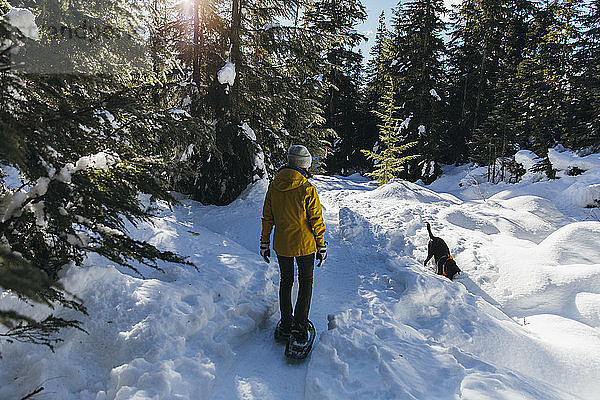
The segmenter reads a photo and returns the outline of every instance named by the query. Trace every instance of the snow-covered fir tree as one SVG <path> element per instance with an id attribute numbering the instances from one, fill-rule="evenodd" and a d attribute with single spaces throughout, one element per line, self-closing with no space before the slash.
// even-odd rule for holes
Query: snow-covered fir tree
<path id="1" fill-rule="evenodd" d="M 87 253 L 97 253 L 117 264 L 127 266 L 137 271 L 136 264 L 159 268 L 157 260 L 185 264 L 184 259 L 171 252 L 159 250 L 148 243 L 131 238 L 127 233 L 126 225 L 150 220 L 152 209 L 140 200 L 139 193 L 151 194 L 151 203 L 157 200 L 172 201 L 165 178 L 170 164 L 170 148 L 191 126 L 182 129 L 181 117 L 154 105 L 151 93 L 152 84 L 141 80 L 128 70 L 110 75 L 70 74 L 71 68 L 86 70 L 90 66 L 80 51 L 73 51 L 73 57 L 61 61 L 68 73 L 39 74 L 21 72 L 29 66 L 7 55 L 3 60 L 3 75 L 0 84 L 2 135 L 8 145 L 0 148 L 0 164 L 17 169 L 21 185 L 5 185 L 3 172 L 0 178 L 0 286 L 16 293 L 27 302 L 43 304 L 51 308 L 67 307 L 85 314 L 86 310 L 81 300 L 67 293 L 58 282 L 60 272 L 64 267 L 81 265 Z M 6 340 L 30 341 L 51 346 L 58 338 L 53 334 L 60 328 L 77 326 L 77 321 L 49 316 L 40 321 L 18 312 L 1 309 L 0 323 L 9 329 L 1 336 Z M 25 9 L 11 9 L 19 25 L 3 24 L 4 43 L 23 52 L 32 49 L 33 63 L 41 53 L 35 51 L 53 38 L 39 35 L 37 26 L 33 25 L 34 14 Z M 87 15 L 85 9 L 66 9 L 65 16 L 72 12 Z M 113 59 L 129 57 L 114 50 Z M 103 48 L 102 54 L 110 58 L 109 49 Z M 32 22 L 27 26 L 22 25 L 23 20 Z"/>

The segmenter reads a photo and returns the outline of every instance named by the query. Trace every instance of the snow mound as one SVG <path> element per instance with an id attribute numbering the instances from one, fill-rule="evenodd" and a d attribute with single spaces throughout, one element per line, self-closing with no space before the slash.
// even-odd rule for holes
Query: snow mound
<path id="1" fill-rule="evenodd" d="M 540 243 L 537 250 L 544 256 L 544 260 L 550 265 L 591 264 L 600 264 L 600 246 L 599 242 L 600 234 L 600 222 L 587 221 L 569 224 L 557 230 Z"/>
<path id="2" fill-rule="evenodd" d="M 560 361 L 546 358 L 543 349 L 545 344 L 534 338 L 524 336 L 519 326 L 502 314 L 468 294 L 462 285 L 452 284 L 441 279 L 429 280 L 407 267 L 395 270 L 389 275 L 373 275 L 369 281 L 371 287 L 361 291 L 364 304 L 330 316 L 329 330 L 322 333 L 315 347 L 307 374 L 306 393 L 309 398 L 331 399 L 362 398 L 386 399 L 391 398 L 426 399 L 497 399 L 565 400 L 578 398 L 544 382 L 545 374 L 564 383 L 569 378 L 546 372 L 545 368 L 559 367 Z M 486 384 L 493 384 L 494 391 Z M 527 371 L 526 375 L 515 371 Z"/>
<path id="3" fill-rule="evenodd" d="M 527 150 L 520 150 L 515 154 L 514 158 L 517 163 L 521 164 L 526 171 L 528 171 L 537 163 L 536 160 L 539 157 L 531 151 Z"/>
<path id="4" fill-rule="evenodd" d="M 475 230 L 490 235 L 499 233 L 501 231 L 487 218 L 481 217 L 477 214 L 466 211 L 458 210 L 450 211 L 446 216 L 446 220 L 452 224 L 468 230 Z"/>
<path id="5" fill-rule="evenodd" d="M 368 194 L 368 197 L 372 199 L 387 200 L 392 200 L 412 202 L 432 203 L 439 202 L 449 202 L 457 204 L 462 202 L 454 196 L 449 194 L 437 193 L 429 189 L 407 181 L 395 180 L 374 190 Z"/>
<path id="6" fill-rule="evenodd" d="M 594 154 L 583 157 L 577 155 L 570 151 L 559 151 L 559 148 L 548 149 L 548 157 L 554 169 L 565 171 L 569 170 L 571 168 L 576 167 L 586 171 L 589 170 L 600 170 L 600 154 Z"/>
<path id="7" fill-rule="evenodd" d="M 592 170 L 600 170 L 600 154 L 592 154 L 587 156 L 581 157 L 569 150 L 565 150 L 562 146 L 559 146 L 548 150 L 548 158 L 554 169 L 560 171 L 567 171 L 572 168 L 578 168 L 585 171 Z M 519 150 L 514 157 L 516 162 L 521 164 L 528 171 L 541 160 L 535 153 L 528 150 Z"/>
<path id="8" fill-rule="evenodd" d="M 590 184 L 583 182 L 576 182 L 563 191 L 561 196 L 573 204 L 580 207 L 587 208 L 600 206 L 600 184 Z"/>
<path id="9" fill-rule="evenodd" d="M 557 219 L 562 222 L 564 220 L 564 216 L 554 205 L 550 200 L 539 196 L 527 195 L 511 197 L 502 201 L 502 206 L 517 211 L 525 211 L 542 217 L 545 219 Z M 489 200 L 498 200 L 503 199 L 503 194 L 506 192 L 501 192 L 493 196 L 491 196 Z"/>
<path id="10" fill-rule="evenodd" d="M 595 293 L 581 292 L 576 294 L 575 302 L 577 310 L 581 315 L 586 323 L 591 326 L 598 328 L 600 328 L 600 293 Z"/>
<path id="11" fill-rule="evenodd" d="M 505 200 L 505 191 L 491 197 L 484 203 L 471 204 L 470 207 L 453 207 L 442 211 L 443 218 L 451 224 L 470 231 L 480 232 L 487 235 L 501 234 L 539 243 L 561 226 L 572 222 L 572 220 L 566 217 L 549 200 L 536 196 L 522 196 L 510 197 Z"/>

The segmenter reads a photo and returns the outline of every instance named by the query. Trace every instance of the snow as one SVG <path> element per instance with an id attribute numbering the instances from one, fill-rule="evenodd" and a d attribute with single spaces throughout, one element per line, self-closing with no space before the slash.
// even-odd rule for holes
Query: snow
<path id="1" fill-rule="evenodd" d="M 235 64 L 234 64 L 228 59 L 223 67 L 218 71 L 217 76 L 218 80 L 220 84 L 226 84 L 229 86 L 233 86 L 235 82 L 236 74 Z"/>
<path id="2" fill-rule="evenodd" d="M 118 158 L 104 152 L 100 152 L 93 155 L 85 156 L 81 157 L 76 163 L 73 172 L 79 171 L 92 168 L 96 169 L 107 170 L 111 166 L 119 162 Z"/>
<path id="3" fill-rule="evenodd" d="M 438 94 L 435 89 L 431 89 L 430 91 L 430 95 L 436 99 L 437 101 L 441 101 L 442 100 L 440 96 Z"/>
<path id="4" fill-rule="evenodd" d="M 263 26 L 263 30 L 268 30 L 276 28 L 280 28 L 281 26 L 281 24 L 277 22 L 269 22 Z"/>
<path id="5" fill-rule="evenodd" d="M 168 111 L 171 116 L 175 119 L 177 120 L 181 120 L 183 116 L 184 117 L 187 118 L 191 118 L 191 116 L 186 110 L 180 109 L 169 109 Z"/>
<path id="6" fill-rule="evenodd" d="M 241 125 L 241 129 L 245 136 L 252 141 L 255 142 L 257 141 L 257 138 L 255 133 L 253 129 L 249 126 L 247 122 L 245 122 Z"/>
<path id="7" fill-rule="evenodd" d="M 5 222 L 14 216 L 16 217 L 20 216 L 22 212 L 22 208 L 23 204 L 28 197 L 28 193 L 24 191 L 20 190 L 8 195 L 5 199 L 3 199 L 6 205 L 2 218 L 2 222 Z"/>
<path id="8" fill-rule="evenodd" d="M 188 161 L 188 159 L 194 155 L 194 145 L 192 144 L 190 144 L 182 154 L 180 158 L 180 162 L 184 162 Z"/>
<path id="9" fill-rule="evenodd" d="M 580 157 L 569 151 L 559 151 L 561 148 L 552 148 L 554 149 L 549 149 L 548 154 L 549 159 L 554 168 L 560 170 L 567 170 L 572 167 L 577 167 L 583 170 L 598 169 L 600 168 L 600 154 L 594 154 L 583 157 Z"/>
<path id="10" fill-rule="evenodd" d="M 576 163 L 590 167 L 580 175 L 551 180 L 528 177 L 516 184 L 488 184 L 482 178 L 487 170 L 472 166 L 444 167 L 444 175 L 429 186 L 396 180 L 383 187 L 356 174 L 349 177 L 316 176 L 313 180 L 324 208 L 329 257 L 324 267 L 316 269 L 310 317 L 319 332 L 311 356 L 299 366 L 285 363 L 282 346 L 273 341 L 272 333 L 278 318 L 278 274 L 276 262 L 265 264 L 257 253 L 262 202 L 268 183 L 264 178 L 249 187 L 238 200 L 225 207 L 207 206 L 185 199 L 173 209 L 160 202 L 156 222 L 129 228 L 136 238 L 190 257 L 199 269 L 164 264 L 165 274 L 139 266 L 145 279 L 98 256 L 88 258 L 85 268 L 69 267 L 61 281 L 65 288 L 85 301 L 90 314 L 88 318 L 61 309 L 55 313 L 66 318 L 80 317 L 89 334 L 68 330 L 54 352 L 27 344 L 0 344 L 0 398 L 20 398 L 42 385 L 49 397 L 65 399 L 348 399 L 444 399 L 545 400 L 596 399 L 600 384 L 600 213 L 584 207 L 570 192 L 600 184 L 600 168 L 590 159 L 559 150 L 551 159 L 560 172 Z M 424 223 L 429 221 L 435 234 L 445 239 L 462 272 L 454 282 L 434 274 L 432 265 L 423 266 L 428 238 Z M 32 309 L 7 292 L 0 292 L 1 307 L 29 313 L 39 318 L 50 312 L 43 307 Z M 535 155 L 520 152 L 517 160 L 535 160 Z M 478 186 L 462 184 L 476 180 Z M 34 185 L 43 192 L 44 183 Z"/>
<path id="11" fill-rule="evenodd" d="M 105 123 L 103 116 L 104 116 L 109 123 L 113 129 L 120 129 L 121 126 L 116 122 L 114 115 L 107 110 L 95 110 L 94 115 L 98 118 L 101 123 Z"/>
<path id="12" fill-rule="evenodd" d="M 260 172 L 260 175 L 256 173 L 253 177 L 253 182 L 260 181 L 258 180 L 266 179 L 267 175 L 267 169 L 265 163 L 265 156 L 261 146 L 257 142 L 257 137 L 254 131 L 246 121 L 240 125 L 241 132 L 250 140 L 256 144 L 256 148 L 253 160 L 253 170 L 256 172 Z"/>
<path id="13" fill-rule="evenodd" d="M 412 115 L 411 115 L 405 119 L 399 126 L 400 130 L 408 128 L 411 120 L 412 119 Z"/>
<path id="14" fill-rule="evenodd" d="M 39 177 L 33 187 L 25 186 L 22 188 L 17 188 L 15 183 L 18 179 L 19 171 L 16 169 L 2 166 L 2 170 L 8 173 L 9 192 L 4 195 L 4 198 L 0 198 L 0 221 L 5 222 L 12 218 L 21 216 L 24 211 L 30 212 L 35 216 L 37 225 L 42 227 L 46 226 L 44 210 L 45 205 L 44 201 L 34 201 L 45 195 L 52 180 L 56 180 L 67 184 L 71 183 L 72 174 L 79 171 L 92 168 L 106 170 L 120 161 L 118 157 L 104 152 L 99 153 L 82 157 L 76 161 L 75 165 L 67 162 L 57 174 L 55 169 L 47 165 L 46 168 L 49 173 L 49 177 Z"/>
<path id="15" fill-rule="evenodd" d="M 531 151 L 527 150 L 521 150 L 516 153 L 514 157 L 516 162 L 522 165 L 526 171 L 528 171 L 537 163 L 536 161 L 537 155 Z"/>
<path id="16" fill-rule="evenodd" d="M 9 24 L 19 29 L 20 32 L 26 37 L 33 40 L 40 40 L 39 30 L 35 22 L 35 16 L 30 10 L 22 8 L 15 8 L 11 7 L 7 13 L 3 15 L 3 18 L 8 21 Z"/>

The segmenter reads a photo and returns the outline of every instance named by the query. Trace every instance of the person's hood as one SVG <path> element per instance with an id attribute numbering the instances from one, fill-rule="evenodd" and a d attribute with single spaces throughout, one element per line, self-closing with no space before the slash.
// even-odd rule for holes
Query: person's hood
<path id="1" fill-rule="evenodd" d="M 272 183 L 273 188 L 279 191 L 287 191 L 295 189 L 303 185 L 307 182 L 307 178 L 303 176 L 300 172 L 294 169 L 284 167 L 284 168 L 279 171 L 275 177 Z"/>

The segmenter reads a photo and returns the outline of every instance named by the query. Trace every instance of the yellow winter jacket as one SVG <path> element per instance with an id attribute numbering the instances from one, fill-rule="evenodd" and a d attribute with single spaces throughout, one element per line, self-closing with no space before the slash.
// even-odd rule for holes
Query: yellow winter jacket
<path id="1" fill-rule="evenodd" d="M 273 248 L 276 254 L 281 256 L 294 257 L 308 255 L 316 252 L 317 246 L 322 247 L 326 246 L 324 238 L 325 227 L 323 222 L 321 205 L 315 188 L 299 171 L 285 166 L 278 173 L 270 184 L 264 201 L 262 221 L 261 243 L 270 243 L 270 234 L 275 225 Z"/>

